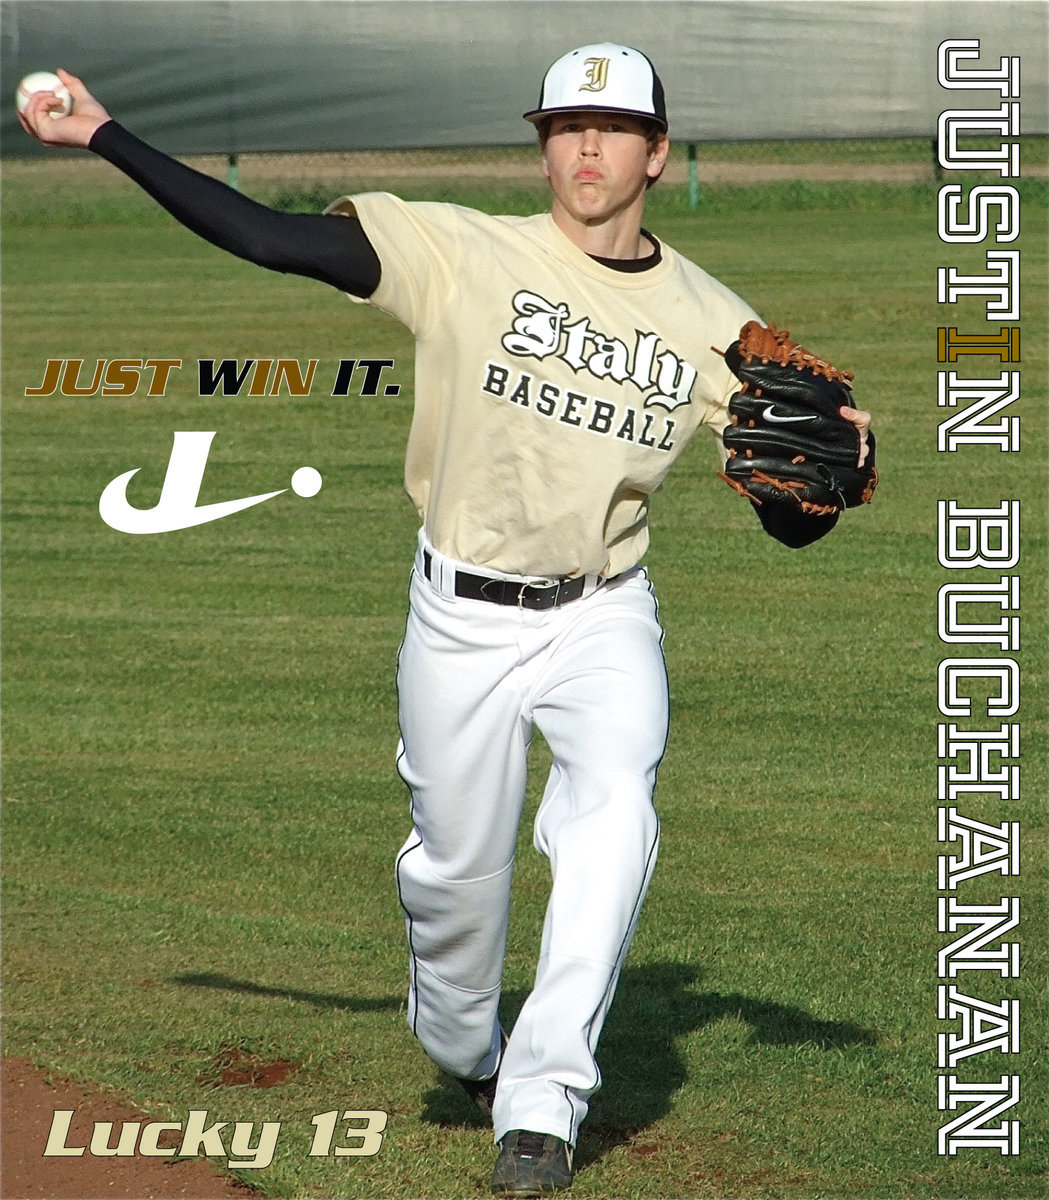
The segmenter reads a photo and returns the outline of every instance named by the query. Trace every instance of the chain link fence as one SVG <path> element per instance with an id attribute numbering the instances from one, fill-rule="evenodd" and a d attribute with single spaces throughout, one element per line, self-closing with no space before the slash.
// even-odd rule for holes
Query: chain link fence
<path id="1" fill-rule="evenodd" d="M 727 204 L 747 207 L 857 204 L 867 196 L 885 200 L 886 193 L 927 198 L 928 190 L 953 173 L 940 170 L 933 139 L 898 139 L 674 143 L 663 178 L 649 196 L 649 206 L 673 212 Z M 319 211 L 342 193 L 388 190 L 409 199 L 448 200 L 494 211 L 531 212 L 546 205 L 548 193 L 539 165 L 538 146 L 515 146 L 287 154 L 264 153 L 186 156 L 183 161 L 268 205 L 286 210 Z M 75 222 L 146 217 L 154 205 L 119 172 L 88 153 L 57 151 L 45 158 L 5 160 L 2 182 L 4 222 L 55 219 Z M 1049 138 L 1031 135 L 1021 139 L 1021 184 L 1042 188 L 1049 175 Z M 966 171 L 964 183 L 978 182 L 976 172 Z"/>

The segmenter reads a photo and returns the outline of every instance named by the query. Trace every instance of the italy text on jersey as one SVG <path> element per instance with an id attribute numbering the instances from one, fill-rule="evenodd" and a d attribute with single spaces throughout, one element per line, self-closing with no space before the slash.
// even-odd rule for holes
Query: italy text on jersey
<path id="1" fill-rule="evenodd" d="M 514 318 L 511 330 L 500 339 L 505 350 L 516 356 L 542 359 L 555 354 L 575 371 L 585 370 L 599 380 L 610 379 L 619 384 L 631 384 L 643 392 L 645 408 L 659 406 L 671 411 L 682 405 L 691 403 L 691 393 L 697 377 L 697 370 L 667 347 L 659 353 L 660 339 L 658 333 L 636 330 L 633 347 L 590 326 L 589 317 L 585 315 L 570 324 L 571 312 L 566 304 L 552 302 L 534 292 L 520 291 L 513 298 Z"/>

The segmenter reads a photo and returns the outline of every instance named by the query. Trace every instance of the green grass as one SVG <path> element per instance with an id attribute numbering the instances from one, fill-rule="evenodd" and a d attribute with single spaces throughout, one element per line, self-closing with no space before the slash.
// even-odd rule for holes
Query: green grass
<path id="1" fill-rule="evenodd" d="M 450 1197 L 488 1193 L 490 1134 L 412 1042 L 403 1019 L 406 961 L 391 862 L 407 830 L 407 799 L 395 773 L 395 670 L 416 522 L 400 480 L 411 402 L 411 344 L 400 327 L 309 282 L 265 275 L 200 243 L 162 218 L 97 221 L 76 224 L 13 213 L 5 192 L 3 388 L 4 514 L 4 1051 L 129 1097 L 153 1115 L 176 1120 L 203 1106 L 217 1119 L 283 1121 L 274 1166 L 245 1176 L 272 1197 Z M 711 447 L 697 437 L 655 502 L 650 567 L 660 593 L 675 718 L 657 795 L 664 832 L 659 868 L 599 1053 L 606 1082 L 584 1127 L 574 1196 L 1039 1198 L 1046 1190 L 1045 921 L 1045 260 L 1039 192 L 1024 192 L 1023 454 L 1007 457 L 987 447 L 936 454 L 936 324 L 975 324 L 978 309 L 936 309 L 937 266 L 980 267 L 982 247 L 944 247 L 935 238 L 935 193 L 847 187 L 792 209 L 784 195 L 686 212 L 653 208 L 651 228 L 747 297 L 765 316 L 857 373 L 857 393 L 875 413 L 883 481 L 871 509 L 851 513 L 829 539 L 798 553 L 775 545 L 714 473 Z M 1022 1054 L 977 1056 L 963 1079 L 1021 1073 L 1022 1154 L 936 1156 L 936 950 L 936 663 L 948 653 L 936 638 L 936 499 L 978 504 L 1023 498 L 1023 800 L 972 802 L 982 819 L 1022 821 L 1022 877 L 973 882 L 965 902 L 1022 895 L 1022 978 L 965 980 L 977 996 L 1021 998 Z M 141 465 L 140 498 L 155 493 L 175 429 L 217 429 L 201 502 L 286 486 L 297 466 L 315 465 L 325 485 L 312 500 L 288 495 L 215 524 L 150 539 L 120 536 L 98 519 L 97 496 L 115 474 Z M 204 399 L 195 394 L 197 357 L 318 357 L 317 381 L 332 380 L 340 357 L 394 357 L 398 399 L 329 396 Z M 185 362 L 163 398 L 27 398 L 48 357 L 173 357 Z M 524 822 L 505 984 L 508 1020 L 528 993 L 548 875 Z M 335 1108 L 389 1111 L 388 1135 L 375 1158 L 309 1159 L 310 1116 Z M 274 1090 L 213 1088 L 217 1064 L 236 1051 L 300 1065 Z M 538 744 L 528 813 L 534 812 L 548 752 Z"/>

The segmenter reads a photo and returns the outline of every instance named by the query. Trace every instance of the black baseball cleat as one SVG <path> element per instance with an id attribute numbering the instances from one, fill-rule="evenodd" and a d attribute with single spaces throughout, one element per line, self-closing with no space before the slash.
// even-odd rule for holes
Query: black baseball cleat
<path id="1" fill-rule="evenodd" d="M 487 1119 L 491 1119 L 499 1077 L 499 1067 L 489 1079 L 477 1080 L 460 1077 L 456 1077 L 457 1081 L 478 1109 Z M 507 1035 L 501 1034 L 501 1045 L 500 1064 L 507 1045 Z"/>
<path id="2" fill-rule="evenodd" d="M 485 1080 L 473 1080 L 465 1078 L 456 1079 L 475 1105 L 486 1118 L 491 1119 L 495 1096 L 498 1084 L 498 1070 L 495 1075 Z"/>
<path id="3" fill-rule="evenodd" d="M 572 1147 L 557 1136 L 521 1130 L 513 1130 L 506 1134 L 499 1144 L 500 1152 L 493 1172 L 492 1191 L 494 1195 L 529 1197 L 540 1197 L 570 1187 L 573 1179 L 572 1162 Z"/>

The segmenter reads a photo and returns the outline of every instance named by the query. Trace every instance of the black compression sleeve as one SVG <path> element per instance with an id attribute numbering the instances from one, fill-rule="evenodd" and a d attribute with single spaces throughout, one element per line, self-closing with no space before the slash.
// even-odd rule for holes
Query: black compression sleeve
<path id="1" fill-rule="evenodd" d="M 282 213 L 255 202 L 225 184 L 191 168 L 146 144 L 112 120 L 97 129 L 88 148 L 124 172 L 187 228 L 222 249 L 270 270 L 310 277 L 362 298 L 370 296 L 379 283 L 381 270 L 378 257 L 356 217 L 301 213 Z"/>

